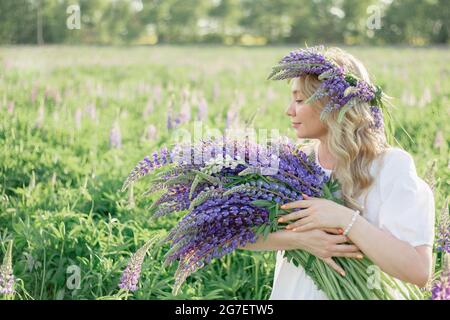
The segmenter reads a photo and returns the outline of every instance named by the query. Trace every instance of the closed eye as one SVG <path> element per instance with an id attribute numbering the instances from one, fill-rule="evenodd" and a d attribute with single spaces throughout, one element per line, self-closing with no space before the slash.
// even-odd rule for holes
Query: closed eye
<path id="1" fill-rule="evenodd" d="M 305 100 L 296 100 L 297 103 L 301 103 Z"/>

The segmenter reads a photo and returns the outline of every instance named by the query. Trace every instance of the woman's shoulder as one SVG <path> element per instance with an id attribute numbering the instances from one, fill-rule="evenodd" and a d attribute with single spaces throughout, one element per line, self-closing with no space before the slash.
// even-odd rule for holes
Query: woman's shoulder
<path id="1" fill-rule="evenodd" d="M 380 176 L 380 183 L 384 186 L 394 184 L 399 184 L 408 185 L 409 188 L 420 189 L 426 193 L 432 193 L 432 190 L 428 184 L 418 174 L 413 156 L 405 150 L 398 147 L 390 147 L 385 150 L 382 158 L 382 162 L 379 174 Z"/>
<path id="2" fill-rule="evenodd" d="M 384 152 L 380 155 L 379 160 L 379 164 L 381 167 L 381 171 L 386 173 L 393 172 L 391 173 L 399 172 L 403 172 L 412 170 L 416 173 L 416 170 L 413 156 L 405 150 L 398 147 L 391 147 L 386 148 Z"/>

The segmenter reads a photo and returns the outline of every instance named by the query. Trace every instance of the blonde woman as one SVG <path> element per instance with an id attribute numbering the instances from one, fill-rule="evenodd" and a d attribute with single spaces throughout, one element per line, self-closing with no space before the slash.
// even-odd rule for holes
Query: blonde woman
<path id="1" fill-rule="evenodd" d="M 286 113 L 299 139 L 313 139 L 314 143 L 305 146 L 304 151 L 311 153 L 318 165 L 340 182 L 344 206 L 326 199 L 308 198 L 287 204 L 283 208 L 295 210 L 280 220 L 287 223 L 286 230 L 271 233 L 265 241 L 260 237 L 254 245 L 250 243 L 241 249 L 256 250 L 277 250 L 277 256 L 271 299 L 328 299 L 323 291 L 319 290 L 302 267 L 297 267 L 283 257 L 283 250 L 298 249 L 305 250 L 322 259 L 345 277 L 345 272 L 333 261 L 333 257 L 361 258 L 364 254 L 381 270 L 400 280 L 424 287 L 432 275 L 432 247 L 434 239 L 434 197 L 431 189 L 417 174 L 413 158 L 408 152 L 388 144 L 384 128 L 382 111 L 372 105 L 378 100 L 369 94 L 367 100 L 367 87 L 373 86 L 364 65 L 350 54 L 338 48 L 315 47 L 291 53 L 281 61 L 288 66 L 278 80 L 290 78 L 291 90 L 291 100 Z M 360 99 L 354 99 L 350 107 L 343 109 L 342 104 L 349 101 L 349 93 Z M 346 87 L 344 80 L 348 82 L 355 81 L 352 88 L 339 93 Z M 323 64 L 336 72 L 323 72 Z M 379 99 L 384 94 L 377 92 Z"/>

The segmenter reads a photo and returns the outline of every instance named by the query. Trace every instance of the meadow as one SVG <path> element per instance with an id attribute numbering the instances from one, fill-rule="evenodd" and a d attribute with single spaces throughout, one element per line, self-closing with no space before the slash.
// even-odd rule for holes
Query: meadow
<path id="1" fill-rule="evenodd" d="M 113 298 L 148 299 L 268 299 L 271 290 L 275 261 L 275 252 L 237 251 L 208 265 L 188 278 L 179 295 L 173 296 L 171 292 L 176 264 L 162 268 L 163 257 L 169 246 L 152 250 L 144 261 L 139 290 L 133 293 L 120 293 L 118 287 L 120 275 L 131 255 L 156 231 L 173 227 L 178 219 L 175 215 L 151 221 L 147 208 L 152 200 L 141 196 L 146 183 L 139 183 L 129 192 L 120 192 L 123 181 L 136 163 L 159 147 L 170 144 L 179 129 L 191 130 L 193 121 L 201 121 L 206 127 L 222 129 L 242 125 L 255 114 L 254 128 L 279 129 L 282 134 L 295 138 L 284 111 L 289 100 L 289 88 L 286 83 L 265 80 L 271 67 L 293 47 L 260 47 L 256 48 L 211 46 L 99 47 L 44 46 L 40 47 L 0 47 L 0 258 L 4 257 L 9 241 L 13 240 L 12 262 L 16 283 L 15 299 L 109 299 Z M 448 215 L 449 174 L 450 92 L 450 50 L 446 48 L 353 47 L 348 49 L 364 62 L 375 79 L 394 100 L 396 121 L 395 136 L 402 147 L 413 155 L 418 173 L 434 189 L 437 226 L 444 215 Z M 435 280 L 439 277 L 442 267 L 442 253 L 435 250 Z"/>

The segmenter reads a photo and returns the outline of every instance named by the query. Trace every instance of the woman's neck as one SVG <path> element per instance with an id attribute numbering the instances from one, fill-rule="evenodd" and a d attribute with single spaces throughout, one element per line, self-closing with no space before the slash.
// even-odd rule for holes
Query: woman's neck
<path id="1" fill-rule="evenodd" d="M 334 169 L 336 165 L 336 161 L 335 159 L 329 151 L 326 144 L 326 140 L 322 139 L 319 139 L 318 154 L 318 161 L 321 166 L 326 169 L 330 170 L 334 170 Z"/>

